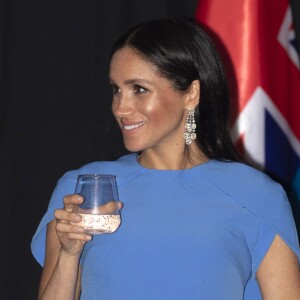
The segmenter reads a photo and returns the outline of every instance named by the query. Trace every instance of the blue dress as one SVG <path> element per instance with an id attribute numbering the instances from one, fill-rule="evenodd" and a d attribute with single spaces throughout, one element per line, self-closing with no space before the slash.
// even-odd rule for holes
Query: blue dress
<path id="1" fill-rule="evenodd" d="M 208 299 L 237 300 L 254 300 L 262 299 L 256 277 L 256 272 L 277 233 L 300 259 L 298 239 L 289 203 L 281 186 L 259 171 L 240 163 L 229 163 L 212 160 L 187 170 L 164 170 L 146 169 L 137 162 L 136 154 L 130 154 L 114 162 L 95 162 L 84 166 L 79 170 L 67 172 L 59 181 L 54 191 L 48 208 L 32 240 L 32 251 L 39 264 L 44 265 L 46 226 L 53 218 L 54 209 L 63 207 L 63 196 L 74 193 L 77 174 L 100 173 L 116 175 L 120 199 L 124 204 L 122 211 L 122 224 L 114 234 L 95 235 L 92 240 L 86 244 L 80 260 L 82 268 L 82 290 L 81 299 L 128 300 Z"/>

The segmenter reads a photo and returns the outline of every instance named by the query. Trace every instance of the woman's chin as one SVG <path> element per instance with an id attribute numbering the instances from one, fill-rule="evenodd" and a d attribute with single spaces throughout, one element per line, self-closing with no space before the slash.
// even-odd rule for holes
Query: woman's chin
<path id="1" fill-rule="evenodd" d="M 144 148 L 140 145 L 130 143 L 126 143 L 124 140 L 124 147 L 125 147 L 127 151 L 132 152 L 139 152 L 144 150 Z"/>

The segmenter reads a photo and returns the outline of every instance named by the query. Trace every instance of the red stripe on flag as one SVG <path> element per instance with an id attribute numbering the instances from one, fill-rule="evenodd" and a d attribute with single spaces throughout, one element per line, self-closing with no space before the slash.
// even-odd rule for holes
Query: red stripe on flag
<path id="1" fill-rule="evenodd" d="M 300 116 L 300 73 L 296 66 L 291 60 L 286 51 L 278 41 L 277 37 L 283 21 L 288 5 L 288 0 L 274 0 L 272 4 L 262 1 L 256 0 L 200 0 L 196 12 L 196 19 L 210 28 L 219 36 L 229 53 L 234 68 L 238 86 L 239 110 L 243 109 L 258 86 L 260 86 L 265 90 L 281 113 L 288 122 L 295 135 L 300 139 L 300 128 L 299 124 Z"/>

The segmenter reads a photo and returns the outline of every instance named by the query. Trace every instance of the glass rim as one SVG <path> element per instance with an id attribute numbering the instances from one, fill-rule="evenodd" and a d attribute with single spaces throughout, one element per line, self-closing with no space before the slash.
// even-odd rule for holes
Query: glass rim
<path id="1" fill-rule="evenodd" d="M 116 176 L 115 175 L 107 174 L 80 174 L 76 177 L 80 178 L 81 177 L 92 177 L 90 178 L 105 177 L 116 178 Z"/>

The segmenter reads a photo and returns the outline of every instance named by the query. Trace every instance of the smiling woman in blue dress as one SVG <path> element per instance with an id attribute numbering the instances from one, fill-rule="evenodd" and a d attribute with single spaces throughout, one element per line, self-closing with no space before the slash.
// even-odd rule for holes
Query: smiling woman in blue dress
<path id="1" fill-rule="evenodd" d="M 38 299 L 103 299 L 107 300 L 142 299 L 188 299 L 253 300 L 300 299 L 299 244 L 289 203 L 282 188 L 264 174 L 240 162 L 232 144 L 229 134 L 229 98 L 227 85 L 221 61 L 210 40 L 201 28 L 189 21 L 176 19 L 146 22 L 131 29 L 118 40 L 113 49 L 109 75 L 113 93 L 112 111 L 122 131 L 125 147 L 132 153 L 112 162 L 96 162 L 88 164 L 77 170 L 67 172 L 59 181 L 53 193 L 48 209 L 39 226 L 32 242 L 32 252 L 43 268 Z M 73 195 L 77 176 L 89 173 L 116 174 L 120 198 L 123 204 L 121 226 L 115 233 L 91 236 L 86 233 L 83 228 L 73 224 L 80 222 L 81 217 L 72 212 L 74 206 L 84 201 L 80 196 Z"/>

